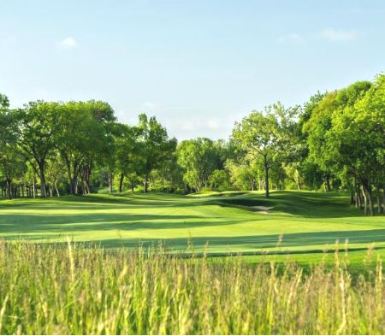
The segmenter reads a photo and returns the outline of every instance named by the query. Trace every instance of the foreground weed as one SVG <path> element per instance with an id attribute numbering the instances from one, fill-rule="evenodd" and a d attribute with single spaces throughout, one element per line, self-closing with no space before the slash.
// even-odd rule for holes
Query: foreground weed
<path id="1" fill-rule="evenodd" d="M 302 268 L 293 264 L 282 266 L 271 264 L 246 265 L 238 258 L 228 258 L 214 264 L 207 258 L 180 258 L 166 254 L 161 249 L 152 251 L 138 249 L 134 251 L 120 250 L 109 252 L 100 248 L 86 248 L 68 243 L 67 247 L 60 246 L 2 242 L 0 246 L 0 334 L 331 334 L 385 334 L 385 295 L 382 264 L 378 259 L 376 269 L 365 276 L 352 276 L 343 258 L 336 254 L 334 267 L 330 268 L 322 264 L 304 272 Z"/>

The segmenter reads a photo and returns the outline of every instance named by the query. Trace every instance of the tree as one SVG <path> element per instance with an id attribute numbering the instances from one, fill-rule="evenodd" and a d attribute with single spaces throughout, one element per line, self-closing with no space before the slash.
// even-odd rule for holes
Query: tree
<path id="1" fill-rule="evenodd" d="M 119 184 L 118 188 L 119 192 L 123 192 L 124 179 L 129 176 L 136 173 L 140 166 L 141 157 L 140 154 L 141 147 L 138 141 L 140 131 L 138 127 L 131 127 L 124 124 L 118 124 L 118 122 L 115 126 L 115 152 L 116 168 L 119 173 Z"/>
<path id="2" fill-rule="evenodd" d="M 21 132 L 19 140 L 19 144 L 23 152 L 26 159 L 30 161 L 33 168 L 39 176 L 40 180 L 41 197 L 47 197 L 45 172 L 47 160 L 54 150 L 55 146 L 55 136 L 60 127 L 58 110 L 61 108 L 59 103 L 51 102 L 38 101 L 27 104 L 23 110 L 20 110 L 21 116 Z"/>
<path id="3" fill-rule="evenodd" d="M 240 190 L 255 190 L 257 187 L 258 171 L 258 167 L 256 167 L 255 160 L 249 161 L 245 158 L 240 159 L 236 160 L 231 159 L 227 160 L 225 165 L 227 170 L 229 171 L 230 176 L 230 180 L 233 186 Z"/>
<path id="4" fill-rule="evenodd" d="M 21 155 L 17 144 L 17 140 L 20 134 L 19 130 L 20 114 L 15 111 L 9 109 L 9 99 L 4 95 L 0 94 L 0 173 L 4 179 L 6 195 L 9 199 L 14 197 L 12 185 L 14 179 L 22 177 L 25 170 L 25 163 Z"/>
<path id="5" fill-rule="evenodd" d="M 216 169 L 211 173 L 209 177 L 209 182 L 208 180 L 211 189 L 213 190 L 217 190 L 221 191 L 228 190 L 230 187 L 230 181 L 229 176 L 226 170 L 220 169 Z"/>
<path id="6" fill-rule="evenodd" d="M 59 154 L 58 153 L 54 156 L 48 161 L 46 173 L 46 180 L 49 193 L 50 197 L 54 196 L 55 193 L 58 198 L 60 195 L 59 187 L 65 180 L 65 176 L 66 168 L 64 162 L 60 158 Z"/>
<path id="7" fill-rule="evenodd" d="M 162 161 L 170 157 L 175 150 L 176 146 L 176 139 L 169 139 L 166 129 L 153 117 L 148 118 L 145 114 L 139 114 L 139 141 L 141 145 L 141 149 L 140 153 L 142 161 L 141 173 L 144 179 L 144 191 L 148 192 L 150 173 L 161 165 Z"/>
<path id="8" fill-rule="evenodd" d="M 371 183 L 370 181 L 373 170 L 377 168 L 374 158 L 372 132 L 367 133 L 370 127 L 366 127 L 358 122 L 364 114 L 364 110 L 357 107 L 365 103 L 360 102 L 371 90 L 371 82 L 357 82 L 343 89 L 326 94 L 314 109 L 312 115 L 304 124 L 304 129 L 308 135 L 307 141 L 309 146 L 309 154 L 313 161 L 319 165 L 323 171 L 330 172 L 331 175 L 338 175 L 345 178 L 350 176 L 354 177 L 355 183 L 349 183 L 355 190 L 357 181 L 363 189 L 364 203 L 365 212 L 373 213 L 371 190 Z"/>
<path id="9" fill-rule="evenodd" d="M 184 171 L 183 179 L 188 186 L 194 190 L 199 191 L 204 187 L 208 187 L 209 178 L 214 170 L 223 168 L 223 158 L 221 158 L 221 145 L 207 138 L 196 138 L 198 139 L 185 140 L 180 143 L 177 149 L 177 157 L 178 163 Z"/>
<path id="10" fill-rule="evenodd" d="M 87 163 L 83 165 L 83 183 L 89 193 L 90 187 L 90 179 L 92 167 L 94 162 L 105 167 L 107 169 L 109 189 L 110 193 L 112 193 L 115 165 L 114 152 L 115 154 L 115 141 L 114 134 L 116 118 L 114 114 L 114 111 L 108 103 L 101 101 L 91 100 L 86 102 L 91 113 L 98 124 L 97 130 L 102 133 L 94 139 L 98 140 L 93 149 L 89 154 L 87 159 Z"/>
<path id="11" fill-rule="evenodd" d="M 55 143 L 60 155 L 64 162 L 67 175 L 70 193 L 75 194 L 79 194 L 79 179 L 84 176 L 84 172 L 90 168 L 94 156 L 101 152 L 105 145 L 106 132 L 101 120 L 100 113 L 94 112 L 94 101 L 88 102 L 76 102 L 72 101 L 60 105 L 60 109 L 58 109 L 58 121 L 61 127 L 55 135 Z M 87 192 L 89 188 L 87 179 L 83 178 L 83 193 Z"/>
<path id="12" fill-rule="evenodd" d="M 5 95 L 0 93 L 0 112 L 4 112 L 8 111 L 8 110 L 10 106 L 8 97 Z"/>
<path id="13" fill-rule="evenodd" d="M 235 142 L 248 154 L 256 159 L 259 157 L 262 161 L 264 171 L 265 189 L 265 197 L 269 197 L 269 176 L 270 170 L 274 162 L 281 151 L 283 146 L 284 140 L 280 127 L 280 121 L 278 117 L 277 110 L 282 110 L 283 106 L 279 103 L 265 108 L 264 112 L 254 111 L 248 116 L 243 119 L 240 123 L 237 123 L 233 132 L 232 136 Z M 285 112 L 279 111 L 280 114 Z"/>

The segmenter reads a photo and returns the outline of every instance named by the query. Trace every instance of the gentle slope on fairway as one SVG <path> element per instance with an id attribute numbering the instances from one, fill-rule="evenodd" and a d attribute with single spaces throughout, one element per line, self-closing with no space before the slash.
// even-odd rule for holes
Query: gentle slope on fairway
<path id="1" fill-rule="evenodd" d="M 269 200 L 264 199 L 262 195 L 257 193 L 227 193 L 206 195 L 186 196 L 163 194 L 92 195 L 84 197 L 66 197 L 41 200 L 4 200 L 0 202 L 0 237 L 7 239 L 25 239 L 39 242 L 43 240 L 52 242 L 65 241 L 69 237 L 75 241 L 88 242 L 99 242 L 106 247 L 136 247 L 141 244 L 156 245 L 161 241 L 168 247 L 184 251 L 190 242 L 196 251 L 206 250 L 213 254 L 233 253 L 258 254 L 267 252 L 302 256 L 335 249 L 335 242 L 339 241 L 342 246 L 348 240 L 350 251 L 363 251 L 373 242 L 380 252 L 385 245 L 385 220 L 383 216 L 366 217 L 357 209 L 350 206 L 346 195 L 334 193 L 296 192 L 274 192 Z"/>

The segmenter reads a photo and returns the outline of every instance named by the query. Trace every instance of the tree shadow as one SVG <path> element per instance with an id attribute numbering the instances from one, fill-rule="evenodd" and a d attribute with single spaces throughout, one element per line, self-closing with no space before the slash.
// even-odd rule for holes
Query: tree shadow
<path id="1" fill-rule="evenodd" d="M 146 239 L 138 238 L 125 238 L 119 237 L 111 239 L 89 242 L 91 244 L 98 244 L 106 248 L 121 248 L 154 247 L 161 245 L 173 251 L 185 251 L 190 245 L 197 251 L 203 251 L 207 246 L 211 250 L 227 251 L 230 253 L 235 253 L 242 250 L 242 254 L 247 253 L 265 253 L 274 248 L 274 253 L 288 254 L 295 253 L 309 253 L 322 252 L 326 250 L 335 250 L 337 240 L 341 249 L 345 249 L 345 241 L 348 242 L 348 250 L 367 249 L 366 247 L 358 246 L 353 245 L 358 244 L 385 243 L 385 229 L 375 229 L 373 230 L 338 231 L 326 232 L 317 232 L 295 233 L 287 234 L 283 238 L 276 234 L 266 235 L 232 236 L 228 237 L 220 236 L 212 236 L 161 239 L 157 238 L 150 238 Z M 66 235 L 61 233 L 48 236 L 44 234 L 18 235 L 16 234 L 5 237 L 5 239 L 14 239 L 43 240 L 48 242 L 52 239 L 63 238 L 70 235 Z M 382 245 L 375 248 L 385 248 Z M 304 249 L 299 249 L 299 247 L 308 247 Z"/>
<path id="2" fill-rule="evenodd" d="M 144 214 L 113 214 L 99 213 L 97 214 L 91 214 L 45 215 L 26 214 L 8 215 L 10 214 L 0 215 L 0 234 L 5 233 L 52 232 L 65 232 L 104 231 L 110 231 L 115 230 L 124 231 L 147 230 L 159 230 L 188 229 L 196 227 L 208 227 L 230 225 L 238 223 L 238 220 L 216 216 L 205 217 L 194 215 L 166 215 L 162 214 L 158 215 Z"/>
<path id="3" fill-rule="evenodd" d="M 191 244 L 198 249 L 204 249 L 206 245 L 215 248 L 225 248 L 229 250 L 237 250 L 241 248 L 245 250 L 256 250 L 276 248 L 279 242 L 279 247 L 283 249 L 305 246 L 324 246 L 324 248 L 316 249 L 322 251 L 328 246 L 334 248 L 337 241 L 342 249 L 346 240 L 350 244 L 359 244 L 382 243 L 385 241 L 385 229 L 375 229 L 373 230 L 339 231 L 323 232 L 290 233 L 282 237 L 276 234 L 268 235 L 256 235 L 229 237 L 211 237 L 207 236 L 203 237 L 176 238 L 170 239 L 126 239 L 122 238 L 116 239 L 109 239 L 101 241 L 101 245 L 107 247 L 134 247 L 139 245 L 148 246 L 156 246 L 160 243 L 167 247 L 178 250 L 185 249 L 187 245 Z"/>

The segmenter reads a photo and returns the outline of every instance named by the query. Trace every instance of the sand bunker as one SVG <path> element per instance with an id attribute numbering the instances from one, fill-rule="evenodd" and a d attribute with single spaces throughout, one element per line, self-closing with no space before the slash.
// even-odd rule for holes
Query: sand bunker
<path id="1" fill-rule="evenodd" d="M 269 210 L 273 209 L 274 207 L 258 206 L 251 206 L 250 208 L 254 209 L 257 212 L 261 214 L 269 214 Z"/>

